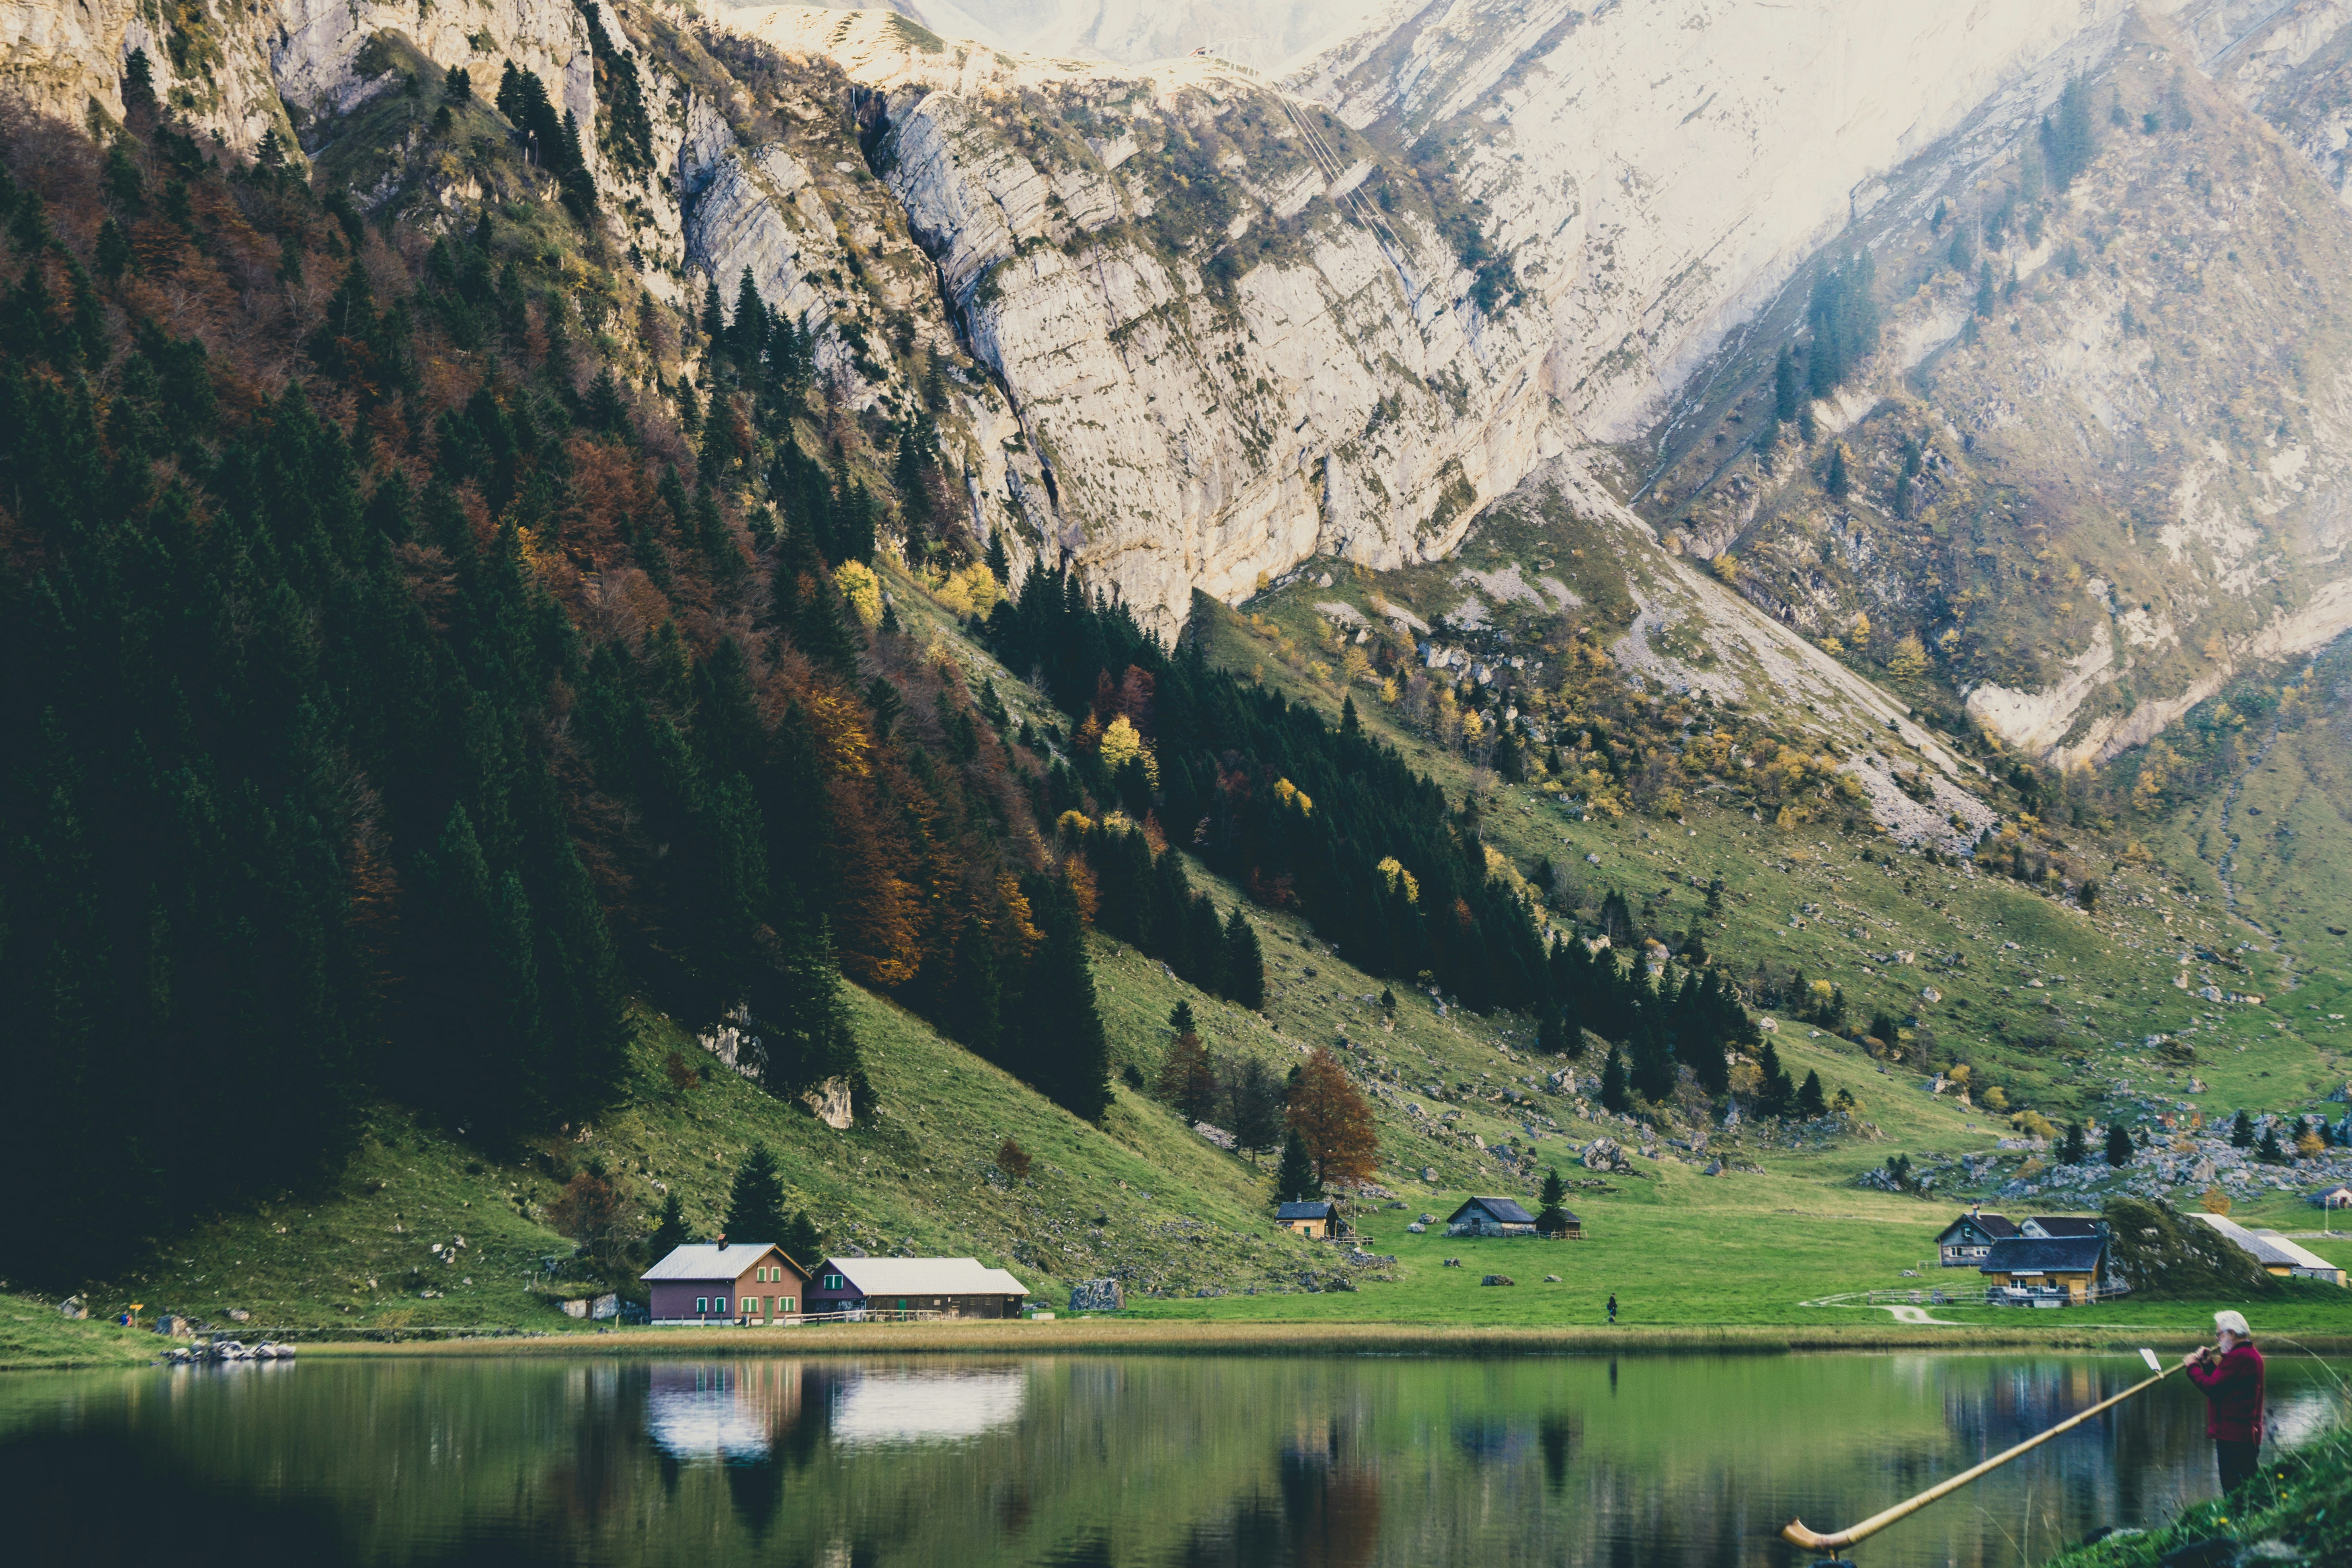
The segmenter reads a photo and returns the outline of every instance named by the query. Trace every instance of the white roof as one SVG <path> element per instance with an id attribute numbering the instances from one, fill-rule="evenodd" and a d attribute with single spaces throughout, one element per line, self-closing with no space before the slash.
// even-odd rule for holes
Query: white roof
<path id="1" fill-rule="evenodd" d="M 2206 1224 L 2241 1249 L 2264 1264 L 2290 1267 L 2300 1265 L 2302 1261 L 2287 1249 L 2292 1244 L 2284 1244 L 2273 1236 L 2254 1232 L 2221 1215 L 2200 1212 L 2190 1216 Z"/>
<path id="2" fill-rule="evenodd" d="M 2287 1255 L 2296 1266 L 2336 1271 L 2340 1266 L 2329 1261 L 2275 1231 L 2266 1228 L 2253 1232 L 2259 1238 L 2278 1251 Z"/>
<path id="3" fill-rule="evenodd" d="M 974 1258 L 827 1258 L 824 1268 L 841 1274 L 865 1296 L 1028 1295 L 1027 1288 L 1005 1270 L 982 1267 Z"/>
<path id="4" fill-rule="evenodd" d="M 697 1279 L 700 1280 L 734 1279 L 768 1252 L 780 1250 L 775 1244 L 730 1242 L 723 1247 L 714 1244 L 688 1244 L 678 1247 L 639 1276 L 645 1280 Z"/>

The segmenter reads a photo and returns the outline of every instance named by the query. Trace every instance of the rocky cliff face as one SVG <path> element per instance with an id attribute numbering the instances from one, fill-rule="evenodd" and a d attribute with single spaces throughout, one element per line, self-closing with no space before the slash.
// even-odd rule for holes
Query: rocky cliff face
<path id="1" fill-rule="evenodd" d="M 2352 627 L 2345 487 L 2352 472 L 2352 299 L 2339 287 L 2352 255 L 2338 155 L 2311 113 L 2341 67 L 2341 16 L 2322 47 L 2310 26 L 2323 7 L 2245 19 L 2219 5 L 2185 16 L 2183 28 L 2134 19 L 2084 75 L 2095 153 L 2063 190 L 2053 185 L 2040 112 L 2061 83 L 1986 108 L 1954 142 L 1893 173 L 1884 202 L 1841 240 L 1840 251 L 1870 249 L 1891 314 L 1881 351 L 1853 382 L 1809 411 L 1816 437 L 1756 445 L 1774 398 L 1764 383 L 1774 351 L 1799 339 L 1792 308 L 1716 360 L 1653 479 L 1647 510 L 1697 553 L 1737 561 L 1725 574 L 1792 625 L 1886 668 L 1902 637 L 1965 699 L 1970 717 L 2011 744 L 2064 765 L 2105 760 L 2150 739 L 2246 669 L 2301 656 Z"/>
<path id="2" fill-rule="evenodd" d="M 16 95 L 69 119 L 117 112 L 123 59 L 143 48 L 164 96 L 234 150 L 276 128 L 323 159 L 404 73 L 465 65 L 487 90 L 507 61 L 535 71 L 580 125 L 599 189 L 656 297 L 687 305 L 749 272 L 766 300 L 812 330 L 822 370 L 874 437 L 913 417 L 920 357 L 971 533 L 1073 560 L 1167 630 L 1198 588 L 1232 601 L 1317 555 L 1396 568 L 1451 552 L 1479 509 L 1591 443 L 1657 444 L 1633 484 L 1651 520 L 1697 552 L 1748 555 L 1749 597 L 1817 639 L 1872 605 L 1885 626 L 1916 626 L 1982 721 L 2023 744 L 2088 757 L 2133 742 L 2243 661 L 2301 648 L 2337 629 L 2335 349 L 2334 211 L 2343 181 L 2346 7 L 2188 0 L 2158 39 L 2119 0 L 1892 6 L 1840 0 L 1796 12 L 1704 0 L 1685 9 L 1456 0 L 1379 13 L 1350 0 L 1292 7 L 1276 20 L 1303 37 L 1370 16 L 1362 32 L 1279 87 L 1212 57 L 1132 67 L 1041 59 L 953 42 L 890 10 L 739 9 L 713 26 L 660 5 L 507 0 L 459 11 L 283 0 L 247 12 L 19 0 L 0 14 L 0 71 Z M 1837 235 L 1891 261 L 1946 244 L 1930 202 L 1963 206 L 1977 229 L 2031 159 L 2034 122 L 2071 72 L 2116 87 L 2121 61 L 2145 51 L 2131 116 L 2215 93 L 2193 124 L 2242 126 L 2179 191 L 2169 153 L 2095 168 L 2046 235 L 1990 249 L 2027 301 L 1988 339 L 1963 338 L 1974 280 L 1912 266 L 1886 350 L 1818 419 L 1875 464 L 1926 438 L 1920 487 L 2022 539 L 2030 509 L 1986 500 L 2028 488 L 2063 537 L 2035 543 L 2052 595 L 2002 593 L 1878 534 L 1847 504 L 1820 508 L 1818 462 L 1733 460 L 1760 357 L 1795 341 L 1806 268 Z M 1076 36 L 1113 55 L 1230 20 L 1214 5 L 1156 13 L 1007 3 L 915 10 L 1011 38 Z M 371 172 L 363 198 L 422 182 L 450 223 L 481 193 L 462 171 Z M 650 131 L 641 157 L 617 156 L 608 138 L 622 61 L 639 81 Z M 2166 398 L 2192 365 L 2196 409 Z"/>

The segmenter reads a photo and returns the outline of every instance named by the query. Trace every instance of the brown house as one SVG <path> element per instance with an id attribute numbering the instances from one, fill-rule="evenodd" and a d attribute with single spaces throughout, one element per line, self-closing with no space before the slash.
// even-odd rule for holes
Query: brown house
<path id="1" fill-rule="evenodd" d="M 681 1245 L 640 1276 L 651 1291 L 651 1322 L 656 1326 L 795 1323 L 805 1310 L 808 1274 L 773 1243 L 730 1243 L 723 1237 L 715 1243 Z"/>
<path id="2" fill-rule="evenodd" d="M 1276 1217 L 1278 1226 L 1312 1239 L 1333 1239 L 1344 1235 L 1345 1226 L 1336 1205 L 1326 1200 L 1284 1202 L 1278 1205 Z"/>

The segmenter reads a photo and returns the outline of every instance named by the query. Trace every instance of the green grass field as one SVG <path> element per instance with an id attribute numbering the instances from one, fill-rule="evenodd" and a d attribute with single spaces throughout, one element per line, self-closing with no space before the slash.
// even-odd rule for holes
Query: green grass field
<path id="1" fill-rule="evenodd" d="M 357 1157 L 335 1181 L 160 1238 L 152 1263 L 90 1287 L 95 1313 L 137 1302 L 222 1323 L 231 1307 L 251 1313 L 246 1332 L 580 1331 L 557 1303 L 614 1284 L 570 1264 L 571 1244 L 545 1226 L 547 1206 L 576 1169 L 601 1161 L 648 1217 L 673 1190 L 698 1231 L 716 1228 L 735 1168 L 755 1141 L 776 1152 L 792 1206 L 806 1208 L 837 1247 L 971 1255 L 1012 1269 L 1054 1306 L 1075 1280 L 1116 1273 L 1129 1283 L 1131 1317 L 1166 1325 L 1383 1324 L 1541 1331 L 1598 1325 L 1613 1289 L 1627 1328 L 1851 1334 L 1895 1328 L 1884 1311 L 1803 1306 L 1834 1293 L 1959 1281 L 1921 1263 L 1958 1205 L 1854 1187 L 1853 1177 L 1898 1152 L 1930 1164 L 1994 1146 L 2006 1120 L 1930 1094 L 1916 1064 L 1891 1068 L 1822 1032 L 1786 1021 L 1774 1037 L 1788 1068 L 1857 1096 L 1861 1128 L 1837 1138 L 1709 1128 L 1730 1173 L 1711 1179 L 1675 1152 L 1570 1195 L 1591 1238 L 1577 1244 L 1472 1242 L 1403 1232 L 1417 1213 L 1445 1215 L 1469 1192 L 1532 1197 L 1536 1177 L 1481 1151 L 1505 1142 L 1580 1181 L 1576 1152 L 1596 1135 L 1638 1142 L 1615 1120 L 1586 1120 L 1539 1079 L 1562 1063 L 1532 1055 L 1527 1019 L 1469 1016 L 1392 981 L 1396 1006 L 1295 918 L 1252 908 L 1266 956 L 1270 999 L 1262 1016 L 1199 995 L 1134 950 L 1097 939 L 1095 973 L 1118 1080 L 1104 1124 L 1085 1126 L 881 997 L 847 993 L 880 1110 L 840 1133 L 733 1076 L 660 1017 L 640 1013 L 624 1098 L 601 1119 L 514 1150 L 483 1151 L 392 1107 L 373 1110 Z M 2345 974 L 2307 958 L 2265 1007 L 2208 1008 L 2172 985 L 2183 941 L 2229 947 L 2191 812 L 2158 850 L 2188 871 L 2119 865 L 2095 917 L 1999 878 L 1901 859 L 1890 869 L 1825 829 L 1785 834 L 1702 799 L 1679 821 L 1574 822 L 1532 791 L 1502 788 L 1489 803 L 1487 834 L 1523 868 L 1547 853 L 1594 884 L 1654 900 L 1654 922 L 1679 927 L 1701 915 L 1693 880 L 1721 874 L 1729 893 L 1708 942 L 1741 974 L 1761 955 L 1844 985 L 1852 1014 L 1918 1012 L 1939 1065 L 1959 1061 L 2056 1114 L 2094 1111 L 2125 1083 L 2186 1099 L 2188 1077 L 2148 1059 L 2138 1038 L 2195 1025 L 2201 1107 L 2298 1109 L 2343 1079 Z M 1286 1072 L 1311 1046 L 1339 1045 L 1374 1099 L 1382 1183 L 1407 1206 L 1371 1215 L 1368 1245 L 1398 1261 L 1354 1292 L 1305 1289 L 1338 1259 L 1270 1225 L 1270 1172 L 1198 1138 L 1125 1072 L 1156 1082 L 1175 1002 L 1190 1002 L 1213 1050 L 1255 1054 Z M 2274 913 L 2295 951 L 2240 955 L 2272 987 L 2341 895 L 2322 808 L 2336 784 L 2333 738 L 2306 731 L 2248 778 L 2244 796 L 2312 841 L 2299 860 L 2240 855 L 2240 897 Z M 1971 1331 L 2069 1334 L 2103 1323 L 2201 1330 L 2209 1306 L 2126 1302 L 2063 1314 L 1938 1310 Z M 1339 690 L 1287 669 L 1244 618 L 1207 609 L 1211 657 L 1334 710 Z M 16 1362 L 139 1355 L 139 1342 L 49 1321 L 29 1305 L 4 1344 Z M 1364 717 L 1459 797 L 1468 768 L 1394 726 L 1378 700 L 1360 691 Z M 2352 1319 L 2352 1301 L 2306 1293 L 2263 1308 L 2278 1331 L 2321 1331 Z M 2241 1220 L 2306 1231 L 2317 1216 L 2290 1195 L 2263 1192 L 2239 1203 Z M 1362 597 L 1349 582 L 1269 596 L 1259 607 L 1304 636 L 1315 596 Z M 1008 1183 L 992 1165 L 1007 1136 L 1032 1156 L 1030 1177 Z M 972 668 L 1024 702 L 1010 676 L 967 646 Z M 681 1091 L 664 1072 L 671 1052 L 704 1073 Z M 2352 1239 L 2323 1239 L 2316 1249 L 2352 1263 Z M 1591 1089 L 1598 1058 L 1565 1063 Z M 1194 872 L 1224 909 L 1235 892 Z M 1874 955 L 1912 949 L 1907 966 Z"/>

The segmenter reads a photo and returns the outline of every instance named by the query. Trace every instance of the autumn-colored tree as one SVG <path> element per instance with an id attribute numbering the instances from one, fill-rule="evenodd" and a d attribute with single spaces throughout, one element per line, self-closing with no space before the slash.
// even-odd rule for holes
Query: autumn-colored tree
<path id="1" fill-rule="evenodd" d="M 635 1235 L 640 1215 L 637 1208 L 600 1165 L 593 1165 L 572 1177 L 548 1209 L 550 1226 L 574 1240 L 608 1267 L 616 1261 L 622 1249 Z"/>
<path id="2" fill-rule="evenodd" d="M 995 1167 L 1006 1175 L 1016 1180 L 1027 1177 L 1032 1167 L 1032 1158 L 1014 1139 L 1008 1135 L 1002 1143 L 994 1157 Z"/>
<path id="3" fill-rule="evenodd" d="M 1167 1053 L 1160 1080 L 1160 1094 L 1189 1122 L 1205 1121 L 1214 1114 L 1219 1095 L 1216 1078 L 1207 1049 L 1196 1031 L 1189 1003 L 1180 1001 L 1170 1020 L 1177 1034 Z"/>
<path id="4" fill-rule="evenodd" d="M 1291 1091 L 1287 1118 L 1315 1163 L 1319 1180 L 1324 1186 L 1370 1180 L 1379 1148 L 1369 1106 L 1328 1047 L 1318 1047 L 1309 1057 Z"/>

